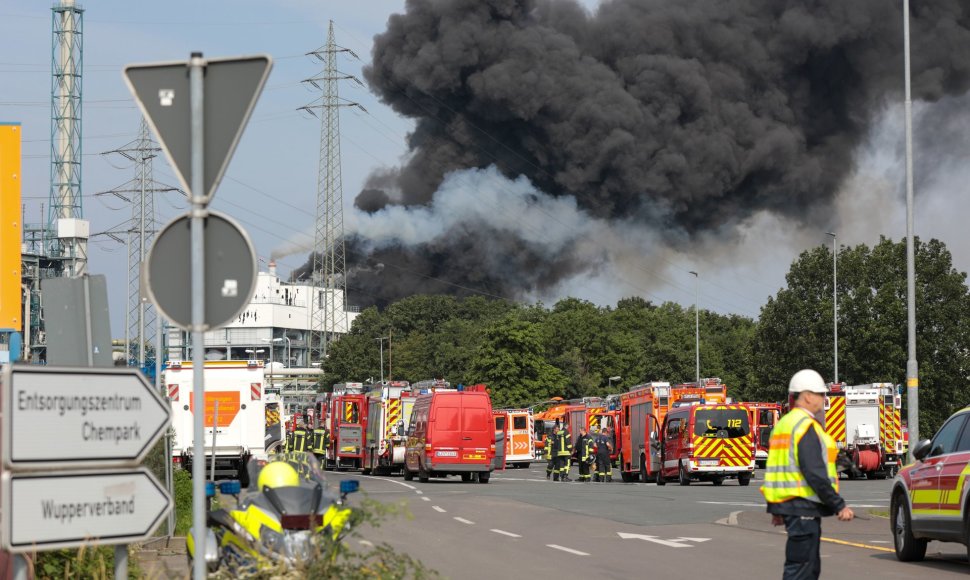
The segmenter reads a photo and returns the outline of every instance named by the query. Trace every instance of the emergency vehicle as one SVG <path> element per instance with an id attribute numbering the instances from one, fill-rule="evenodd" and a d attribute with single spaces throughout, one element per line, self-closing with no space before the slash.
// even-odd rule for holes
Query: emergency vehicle
<path id="1" fill-rule="evenodd" d="M 252 360 L 229 360 L 225 361 L 206 361 L 204 365 L 205 406 L 204 411 L 206 466 L 210 465 L 215 455 L 215 479 L 238 479 L 248 486 L 247 463 L 251 457 L 266 457 L 267 416 L 263 395 L 265 373 L 262 361 Z M 173 462 L 192 473 L 195 400 L 193 393 L 193 367 L 191 361 L 171 360 L 164 371 L 164 381 L 172 408 L 172 424 L 175 434 L 173 444 Z"/>
<path id="2" fill-rule="evenodd" d="M 462 481 L 468 482 L 476 479 L 481 483 L 489 483 L 495 452 L 495 427 L 489 395 L 484 385 L 474 385 L 459 391 L 451 389 L 438 390 L 417 397 L 409 425 L 405 456 L 404 479 L 410 482 L 416 475 L 423 484 L 431 477 L 442 477 L 455 474 L 461 475 Z"/>
<path id="3" fill-rule="evenodd" d="M 780 418 L 782 406 L 776 403 L 756 402 L 747 402 L 743 404 L 749 409 L 751 426 L 755 445 L 755 459 L 757 467 L 764 468 L 766 463 L 770 446 L 770 434 L 775 425 Z"/>
<path id="4" fill-rule="evenodd" d="M 654 389 L 647 387 L 635 388 L 620 396 L 619 422 L 618 437 L 620 452 L 618 461 L 622 480 L 628 482 L 639 480 L 646 482 L 655 480 L 660 464 L 659 424 L 655 415 L 655 404 Z"/>
<path id="5" fill-rule="evenodd" d="M 844 427 L 841 431 L 842 439 L 835 439 L 841 450 L 840 455 L 845 455 L 843 463 L 847 465 L 847 472 L 850 478 L 865 476 L 871 479 L 882 479 L 893 476 L 900 467 L 900 460 L 903 455 L 903 440 L 901 430 L 901 398 L 892 382 L 844 386 Z"/>
<path id="6" fill-rule="evenodd" d="M 365 452 L 365 432 L 367 425 L 367 397 L 363 393 L 363 383 L 344 383 L 335 385 L 329 399 L 329 408 L 324 425 L 330 435 L 326 458 L 326 466 L 339 470 L 347 468 L 354 469 L 361 468 Z"/>
<path id="7" fill-rule="evenodd" d="M 750 428 L 749 410 L 741 404 L 693 404 L 671 409 L 667 414 L 661 430 L 661 468 L 656 477 L 657 485 L 664 485 L 668 479 L 677 479 L 680 485 L 687 486 L 694 480 L 710 481 L 715 485 L 721 485 L 726 478 L 736 478 L 741 486 L 748 486 L 755 468 L 754 455 L 754 444 Z"/>
<path id="8" fill-rule="evenodd" d="M 410 385 L 406 380 L 372 384 L 367 390 L 367 407 L 366 452 L 363 459 L 362 470 L 364 474 L 386 475 L 403 468 L 406 437 L 406 427 L 409 423 L 415 399 L 412 393 Z"/>
<path id="9" fill-rule="evenodd" d="M 502 432 L 504 443 L 504 464 L 522 468 L 527 468 L 535 458 L 536 441 L 533 415 L 530 409 L 495 409 L 494 412 L 496 433 Z M 497 448 L 496 457 L 500 456 Z"/>

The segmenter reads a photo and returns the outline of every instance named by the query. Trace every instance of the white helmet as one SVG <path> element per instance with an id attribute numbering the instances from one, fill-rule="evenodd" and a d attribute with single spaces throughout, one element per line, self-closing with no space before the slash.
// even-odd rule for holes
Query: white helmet
<path id="1" fill-rule="evenodd" d="M 821 394 L 825 394 L 828 390 L 822 377 L 819 373 L 814 370 L 808 369 L 803 369 L 794 374 L 789 383 L 789 393 L 799 393 L 804 391 L 808 391 Z"/>

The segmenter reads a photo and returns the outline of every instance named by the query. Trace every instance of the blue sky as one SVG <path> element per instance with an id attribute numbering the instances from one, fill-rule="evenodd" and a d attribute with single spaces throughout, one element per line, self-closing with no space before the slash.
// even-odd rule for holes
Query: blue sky
<path id="1" fill-rule="evenodd" d="M 130 216 L 130 208 L 116 198 L 93 196 L 134 178 L 136 169 L 119 157 L 100 154 L 124 146 L 138 135 L 139 113 L 123 81 L 121 68 L 131 63 L 186 59 L 193 50 L 212 58 L 266 52 L 274 58 L 274 69 L 211 207 L 232 215 L 251 234 L 264 270 L 272 252 L 312 236 L 319 151 L 320 121 L 296 110 L 317 96 L 299 82 L 320 72 L 320 63 L 303 55 L 325 44 L 328 21 L 334 20 L 338 43 L 356 52 L 362 60 L 342 59 L 340 69 L 361 78 L 360 69 L 369 58 L 372 37 L 383 31 L 389 15 L 404 9 L 404 0 L 370 0 L 354 2 L 284 0 L 273 2 L 247 0 L 194 2 L 179 0 L 153 3 L 107 0 L 84 4 L 83 212 L 94 233 L 116 228 Z M 736 245 L 704 244 L 692 255 L 638 248 L 600 272 L 568 281 L 552 295 L 534 297 L 548 302 L 569 294 L 607 305 L 624 296 L 641 295 L 656 302 L 670 299 L 689 306 L 694 301 L 694 282 L 689 270 L 702 271 L 701 307 L 755 317 L 766 298 L 784 284 L 784 273 L 801 250 L 831 240 L 821 231 L 808 231 L 765 214 L 746 222 Z M 21 121 L 24 131 L 23 191 L 27 222 L 42 221 L 40 203 L 46 207 L 49 193 L 51 13 L 49 3 L 1 0 L 0 17 L 7 25 L 0 41 L 0 121 Z M 898 104 L 890 103 L 858 158 L 859 169 L 846 184 L 834 219 L 844 243 L 874 243 L 881 232 L 898 239 L 904 234 L 901 163 L 902 118 Z M 412 124 L 381 104 L 365 88 L 349 83 L 341 85 L 341 96 L 362 104 L 368 113 L 345 109 L 341 115 L 344 206 L 348 222 L 357 219 L 352 203 L 369 173 L 378 167 L 395 165 L 406 151 L 405 138 Z M 968 269 L 967 236 L 961 217 L 969 208 L 962 190 L 969 177 L 964 163 L 945 166 L 937 177 L 927 180 L 917 210 L 917 228 L 947 241 L 960 269 Z M 89 272 L 108 275 L 114 337 L 123 336 L 127 249 L 103 236 L 91 241 Z M 155 202 L 160 226 L 186 211 L 186 203 L 177 193 L 158 194 Z M 155 179 L 163 184 L 178 185 L 166 159 L 155 163 Z M 305 262 L 305 251 L 277 259 L 282 275 Z"/>

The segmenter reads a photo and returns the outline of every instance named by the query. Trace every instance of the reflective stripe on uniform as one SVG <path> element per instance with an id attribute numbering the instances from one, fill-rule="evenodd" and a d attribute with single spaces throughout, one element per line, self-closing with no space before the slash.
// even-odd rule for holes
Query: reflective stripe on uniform
<path id="1" fill-rule="evenodd" d="M 819 438 L 830 482 L 837 493 L 838 489 L 838 477 L 835 464 L 838 450 L 834 441 L 821 427 L 807 411 L 796 408 L 780 420 L 773 430 L 770 439 L 770 446 L 765 473 L 765 480 L 761 490 L 768 503 L 779 503 L 796 498 L 802 498 L 816 502 L 820 500 L 801 472 L 798 461 L 798 443 L 809 429 L 814 429 Z"/>

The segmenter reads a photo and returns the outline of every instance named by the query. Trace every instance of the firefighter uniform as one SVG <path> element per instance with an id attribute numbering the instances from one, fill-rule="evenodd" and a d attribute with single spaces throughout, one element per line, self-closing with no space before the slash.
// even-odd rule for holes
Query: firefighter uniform
<path id="1" fill-rule="evenodd" d="M 596 452 L 596 468 L 595 481 L 602 482 L 612 482 L 612 465 L 610 457 L 611 445 L 610 439 L 605 429 L 595 438 Z"/>
<path id="2" fill-rule="evenodd" d="M 311 448 L 308 444 L 309 434 L 307 430 L 303 427 L 299 427 L 293 432 L 292 439 L 292 449 L 288 449 L 288 451 L 295 452 L 302 452 Z"/>
<path id="3" fill-rule="evenodd" d="M 546 469 L 546 478 L 550 479 L 554 471 L 555 465 L 554 444 L 555 438 L 555 434 L 547 434 L 544 447 L 544 458 L 547 462 Z"/>
<path id="4" fill-rule="evenodd" d="M 581 431 L 581 435 L 577 440 L 576 444 L 579 466 L 579 482 L 589 482 L 591 478 L 590 472 L 590 468 L 593 462 L 594 456 L 594 447 L 593 438 L 586 433 Z"/>
<path id="5" fill-rule="evenodd" d="M 557 473 L 559 481 L 569 481 L 569 461 L 572 454 L 572 445 L 570 432 L 565 427 L 560 430 L 556 436 Z"/>
<path id="6" fill-rule="evenodd" d="M 329 443 L 329 434 L 325 428 L 313 429 L 312 436 L 312 445 L 310 450 L 316 457 L 322 461 L 325 461 L 326 454 Z"/>

